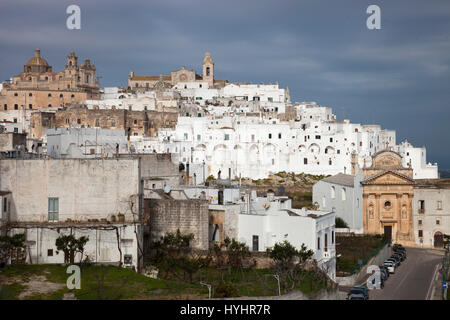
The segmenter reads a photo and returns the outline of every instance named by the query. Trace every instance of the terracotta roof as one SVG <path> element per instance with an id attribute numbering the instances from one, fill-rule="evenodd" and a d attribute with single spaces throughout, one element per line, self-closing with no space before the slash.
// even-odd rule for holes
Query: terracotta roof
<path id="1" fill-rule="evenodd" d="M 144 75 L 142 76 L 137 76 L 131 77 L 131 80 L 160 80 L 160 76 L 152 75 Z M 162 78 L 164 80 L 171 80 L 171 76 L 163 75 Z"/>

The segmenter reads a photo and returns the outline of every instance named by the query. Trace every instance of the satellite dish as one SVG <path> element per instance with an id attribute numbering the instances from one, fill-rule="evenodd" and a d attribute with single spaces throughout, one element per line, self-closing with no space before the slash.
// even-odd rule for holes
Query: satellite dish
<path id="1" fill-rule="evenodd" d="M 170 186 L 165 186 L 164 188 L 164 192 L 167 194 L 168 194 L 172 191 L 171 190 Z"/>

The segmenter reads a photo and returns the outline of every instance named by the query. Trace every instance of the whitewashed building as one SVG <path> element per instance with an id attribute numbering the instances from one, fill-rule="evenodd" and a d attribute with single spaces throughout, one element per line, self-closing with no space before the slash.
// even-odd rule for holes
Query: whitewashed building
<path id="1" fill-rule="evenodd" d="M 128 153 L 128 142 L 124 130 L 119 130 L 92 128 L 59 128 L 55 129 L 48 129 L 47 134 L 47 156 L 54 158 L 84 158 L 107 157 L 111 157 L 117 153 Z"/>
<path id="2" fill-rule="evenodd" d="M 192 170 L 200 170 L 206 166 L 206 176 L 212 175 L 217 178 L 220 171 L 223 177 L 231 178 L 248 177 L 255 179 L 265 178 L 271 174 L 283 171 L 301 173 L 334 175 L 339 173 L 352 174 L 355 161 L 359 167 L 370 164 L 371 156 L 379 151 L 396 146 L 395 131 L 382 129 L 377 125 L 352 124 L 348 119 L 338 123 L 330 108 L 317 106 L 313 104 L 302 104 L 297 106 L 297 120 L 285 121 L 270 117 L 256 116 L 230 112 L 222 116 L 209 115 L 194 117 L 180 116 L 175 129 L 163 129 L 158 132 L 158 139 L 148 140 L 144 138 L 137 138 L 132 141 L 138 145 L 136 149 L 140 152 L 149 151 L 178 153 L 181 163 L 189 163 Z M 432 170 L 418 161 L 413 161 L 411 165 L 417 176 L 434 177 L 437 165 Z M 352 154 L 356 155 L 356 161 L 352 159 Z M 203 172 L 195 172 L 197 176 Z M 409 152 L 402 149 L 401 152 Z"/>
<path id="3" fill-rule="evenodd" d="M 63 234 L 73 234 L 77 237 L 88 236 L 89 240 L 85 247 L 85 254 L 91 262 L 116 264 L 121 262 L 126 266 L 137 268 L 142 263 L 139 248 L 142 243 L 143 232 L 140 225 L 135 223 L 138 219 L 141 207 L 139 199 L 140 189 L 140 182 L 139 158 L 121 159 L 6 159 L 0 160 L 0 194 L 7 205 L 6 211 L 2 210 L 3 223 L 6 216 L 11 229 L 10 234 L 26 233 L 26 262 L 31 264 L 42 263 L 64 263 L 64 254 L 58 251 L 55 244 L 56 238 Z M 77 262 L 81 257 L 77 255 Z"/>
<path id="4" fill-rule="evenodd" d="M 334 280 L 336 272 L 335 227 L 335 213 L 328 211 L 324 211 L 300 209 L 293 209 L 291 205 L 291 199 L 285 196 L 275 196 L 273 192 L 268 192 L 266 197 L 258 197 L 255 190 L 245 190 L 239 188 L 231 182 L 225 180 L 218 183 L 228 182 L 228 186 L 216 187 L 187 187 L 183 189 L 185 194 L 192 199 L 205 199 L 209 201 L 210 219 L 209 241 L 223 241 L 225 237 L 233 238 L 246 244 L 252 252 L 264 252 L 276 244 L 286 240 L 299 250 L 304 243 L 310 249 L 314 251 L 314 258 L 322 269 Z"/>

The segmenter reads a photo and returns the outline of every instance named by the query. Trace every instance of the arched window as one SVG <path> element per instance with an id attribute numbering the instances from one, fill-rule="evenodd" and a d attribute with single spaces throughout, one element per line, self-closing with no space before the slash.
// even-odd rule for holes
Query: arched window
<path id="1" fill-rule="evenodd" d="M 331 198 L 334 199 L 335 197 L 335 188 L 333 185 L 331 188 Z"/>
<path id="2" fill-rule="evenodd" d="M 342 201 L 345 201 L 346 199 L 346 188 L 342 188 Z"/>
<path id="3" fill-rule="evenodd" d="M 210 76 L 210 67 L 207 67 L 206 70 L 206 76 Z"/>

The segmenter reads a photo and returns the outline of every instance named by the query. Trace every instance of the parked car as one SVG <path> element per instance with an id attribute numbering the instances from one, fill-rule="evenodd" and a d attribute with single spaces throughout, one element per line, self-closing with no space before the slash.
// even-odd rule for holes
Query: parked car
<path id="1" fill-rule="evenodd" d="M 389 272 L 383 268 L 380 268 L 380 272 L 383 282 L 385 279 L 386 281 L 389 275 Z"/>
<path id="2" fill-rule="evenodd" d="M 381 271 L 385 273 L 387 277 L 388 278 L 390 274 L 388 268 L 384 265 L 380 265 L 379 267 Z"/>
<path id="3" fill-rule="evenodd" d="M 393 254 L 401 256 L 402 260 L 402 261 L 406 259 L 406 251 L 402 251 L 401 250 L 397 251 Z"/>
<path id="4" fill-rule="evenodd" d="M 366 287 L 362 286 L 354 286 L 349 292 L 347 296 L 347 300 L 348 299 L 353 295 L 363 295 L 366 300 L 368 300 L 369 297 L 368 290 Z"/>
<path id="5" fill-rule="evenodd" d="M 395 267 L 396 269 L 394 262 L 386 260 L 384 263 L 384 266 L 388 269 L 389 273 L 394 274 L 395 272 Z"/>
<path id="6" fill-rule="evenodd" d="M 380 284 L 382 290 L 384 287 L 384 281 L 383 276 L 381 276 L 380 281 L 381 283 Z M 374 277 L 372 280 L 372 283 L 375 287 L 376 281 L 376 280 Z"/>
<path id="7" fill-rule="evenodd" d="M 405 259 L 405 255 L 400 252 L 397 252 L 392 255 L 395 257 L 397 257 L 401 260 L 399 261 L 404 261 Z"/>
<path id="8" fill-rule="evenodd" d="M 399 259 L 392 256 L 386 260 L 391 261 L 395 264 L 396 267 L 400 266 L 400 261 Z"/>
<path id="9" fill-rule="evenodd" d="M 362 294 L 353 294 L 349 295 L 347 299 L 350 300 L 368 300 L 368 298 L 367 298 Z"/>
<path id="10" fill-rule="evenodd" d="M 394 249 L 392 250 L 396 252 L 398 251 L 402 251 L 406 253 L 406 248 L 405 248 L 402 246 L 398 244 L 395 244 L 392 248 Z"/>

